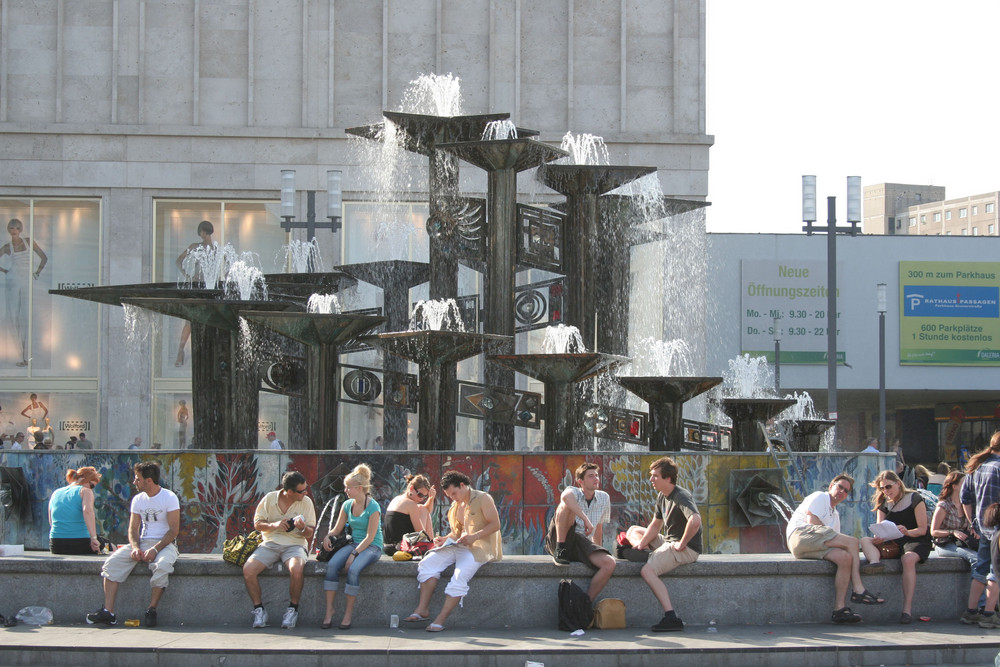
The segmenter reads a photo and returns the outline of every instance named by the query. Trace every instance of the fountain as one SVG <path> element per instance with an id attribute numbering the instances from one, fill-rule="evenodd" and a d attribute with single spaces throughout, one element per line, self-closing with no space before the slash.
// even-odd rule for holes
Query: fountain
<path id="1" fill-rule="evenodd" d="M 579 327 L 581 334 L 588 345 L 598 345 L 598 321 L 605 330 L 627 329 L 627 309 L 617 307 L 629 301 L 627 292 L 623 301 L 616 299 L 622 295 L 601 289 L 602 285 L 610 287 L 618 283 L 598 280 L 598 272 L 602 266 L 614 266 L 616 257 L 628 266 L 628 245 L 614 242 L 616 235 L 613 230 L 601 225 L 598 206 L 600 196 L 656 171 L 655 167 L 608 166 L 603 140 L 590 134 L 577 137 L 568 132 L 562 146 L 577 163 L 573 164 L 550 164 L 539 170 L 538 177 L 542 183 L 566 197 L 567 220 L 563 249 L 563 270 L 568 286 L 564 309 L 564 321 Z M 607 352 L 625 355 L 626 349 L 603 349 Z M 593 164 L 602 159 L 606 164 Z"/>
<path id="2" fill-rule="evenodd" d="M 338 433 L 338 412 L 339 346 L 369 331 L 385 321 L 385 317 L 327 312 L 289 312 L 258 311 L 250 313 L 243 313 L 243 317 L 308 347 L 307 370 L 307 394 L 311 400 L 306 435 L 306 445 L 303 449 L 325 449 L 331 434 Z M 310 301 L 318 304 L 322 299 L 313 301 L 311 296 Z"/>
<path id="3" fill-rule="evenodd" d="M 765 358 L 743 355 L 735 359 L 729 361 L 729 373 L 725 375 L 722 397 L 716 400 L 719 407 L 733 422 L 731 447 L 731 451 L 767 451 L 767 445 L 762 425 L 798 402 L 794 399 L 773 397 L 773 380 Z"/>
<path id="4" fill-rule="evenodd" d="M 428 327 L 435 326 L 442 327 L 385 333 L 366 337 L 361 340 L 419 366 L 419 449 L 426 450 L 455 450 L 454 403 L 455 382 L 443 371 L 464 359 L 512 343 L 512 339 L 508 337 L 462 331 L 460 315 L 453 302 L 420 302 L 414 312 L 413 323 Z"/>
<path id="5" fill-rule="evenodd" d="M 489 359 L 530 377 L 541 380 L 545 387 L 542 417 L 545 424 L 544 451 L 586 450 L 591 448 L 586 441 L 588 436 L 582 426 L 585 414 L 581 406 L 582 398 L 575 392 L 575 385 L 601 374 L 609 372 L 628 360 L 623 357 L 602 353 L 587 353 L 577 328 L 561 326 L 548 328 L 542 354 L 511 354 L 491 355 Z"/>
<path id="6" fill-rule="evenodd" d="M 822 436 L 837 423 L 833 420 L 820 418 L 814 406 L 812 397 L 807 393 L 799 394 L 794 392 L 791 397 L 796 400 L 796 404 L 790 407 L 777 423 L 778 429 L 784 434 L 790 450 L 798 452 L 818 452 L 821 448 Z"/>
<path id="7" fill-rule="evenodd" d="M 683 404 L 722 383 L 723 377 L 692 376 L 691 352 L 685 341 L 677 339 L 669 341 L 653 341 L 646 338 L 637 345 L 638 351 L 630 366 L 648 371 L 648 375 L 618 375 L 614 381 L 649 404 L 649 447 L 651 451 L 680 451 L 685 445 L 683 418 Z"/>

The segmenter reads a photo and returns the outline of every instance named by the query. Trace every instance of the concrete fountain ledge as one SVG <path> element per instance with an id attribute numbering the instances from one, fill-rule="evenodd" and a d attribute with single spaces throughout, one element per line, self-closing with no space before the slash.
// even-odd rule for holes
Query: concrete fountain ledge
<path id="1" fill-rule="evenodd" d="M 833 565 L 824 561 L 797 560 L 786 554 L 708 555 L 664 578 L 677 612 L 688 624 L 705 625 L 712 619 L 721 625 L 766 625 L 776 623 L 828 623 L 832 609 Z M 512 556 L 483 568 L 477 575 L 463 607 L 455 611 L 448 626 L 457 630 L 555 627 L 557 616 L 557 586 L 560 578 L 573 578 L 585 588 L 591 571 L 581 563 L 559 568 L 546 556 Z M 52 608 L 56 624 L 77 624 L 103 601 L 99 573 L 103 558 L 54 556 L 45 552 L 27 552 L 23 557 L 0 557 L 0 580 L 4 581 L 3 612 L 35 604 Z M 182 554 L 160 609 L 160 624 L 194 626 L 249 625 L 250 607 L 239 568 L 212 554 Z M 385 557 L 365 571 L 355 612 L 355 626 L 383 627 L 391 614 L 408 615 L 417 601 L 416 562 L 395 562 Z M 919 567 L 913 616 L 930 616 L 936 620 L 957 619 L 963 610 L 969 582 L 968 566 L 961 559 L 932 557 Z M 646 627 L 661 616 L 657 604 L 639 575 L 640 565 L 622 560 L 603 595 L 626 600 L 629 627 Z M 893 623 L 898 620 L 901 604 L 900 563 L 888 562 L 885 574 L 865 577 L 866 587 L 888 600 L 881 606 L 854 605 L 868 623 Z M 139 564 L 130 579 L 120 588 L 117 611 L 121 619 L 140 618 L 148 601 L 148 569 Z M 324 565 L 310 560 L 300 608 L 300 624 L 312 626 L 322 621 Z M 287 575 L 274 567 L 263 575 L 264 600 L 274 626 L 280 623 L 280 616 L 287 603 Z M 440 609 L 444 584 L 435 593 L 432 609 Z M 337 600 L 338 615 L 344 602 Z"/>

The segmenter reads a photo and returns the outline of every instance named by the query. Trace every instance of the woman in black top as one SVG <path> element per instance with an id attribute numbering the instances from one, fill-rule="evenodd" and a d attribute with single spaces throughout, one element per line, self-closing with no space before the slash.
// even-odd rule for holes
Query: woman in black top
<path id="1" fill-rule="evenodd" d="M 897 525 L 903 536 L 893 541 L 899 545 L 902 570 L 903 604 L 900 622 L 905 624 L 912 623 L 911 609 L 916 583 L 916 564 L 926 561 L 932 547 L 927 509 L 921 494 L 906 488 L 896 473 L 890 470 L 881 471 L 872 484 L 875 490 L 872 500 L 878 522 L 888 521 Z M 880 555 L 866 553 L 872 567 L 880 562 Z M 876 537 L 871 540 L 876 546 L 886 541 Z"/>
<path id="2" fill-rule="evenodd" d="M 431 512 L 436 494 L 425 475 L 411 475 L 405 477 L 406 486 L 403 492 L 391 501 L 385 513 L 383 528 L 384 550 L 389 555 L 394 554 L 405 534 L 422 530 L 432 539 L 435 534 L 431 517 Z"/>

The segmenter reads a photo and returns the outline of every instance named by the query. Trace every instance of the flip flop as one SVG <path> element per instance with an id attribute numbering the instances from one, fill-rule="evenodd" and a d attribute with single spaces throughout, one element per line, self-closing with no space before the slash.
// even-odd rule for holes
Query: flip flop
<path id="1" fill-rule="evenodd" d="M 431 623 L 431 624 L 427 626 L 426 631 L 429 632 L 440 632 L 446 629 L 443 625 L 435 623 Z"/>
<path id="2" fill-rule="evenodd" d="M 420 616 L 419 614 L 414 613 L 402 620 L 405 622 L 411 623 L 426 622 L 430 620 L 429 616 L 427 617 Z"/>

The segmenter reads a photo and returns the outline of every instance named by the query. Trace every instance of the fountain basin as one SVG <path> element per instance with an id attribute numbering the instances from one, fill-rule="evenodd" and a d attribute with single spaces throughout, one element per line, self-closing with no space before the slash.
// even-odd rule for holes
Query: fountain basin
<path id="1" fill-rule="evenodd" d="M 730 446 L 730 451 L 766 451 L 767 445 L 760 424 L 773 418 L 789 407 L 798 403 L 793 399 L 769 398 L 723 398 L 718 401 L 719 408 L 733 420 L 732 439 Z"/>
<path id="2" fill-rule="evenodd" d="M 615 378 L 616 382 L 649 404 L 650 428 L 650 440 L 649 445 L 651 451 L 680 451 L 685 441 L 683 429 L 683 404 L 695 397 L 722 383 L 723 377 L 695 377 L 620 376 Z"/>
<path id="3" fill-rule="evenodd" d="M 331 345 L 335 346 L 364 334 L 385 321 L 384 317 L 370 315 L 293 312 L 273 311 L 257 311 L 242 313 L 245 319 L 258 323 L 267 328 L 306 345 L 312 346 Z"/>

